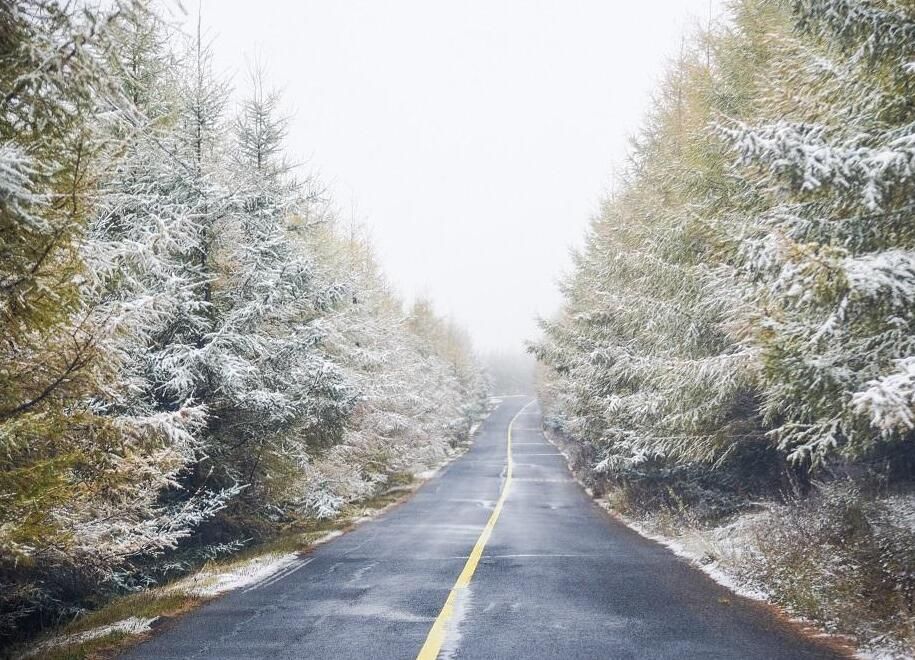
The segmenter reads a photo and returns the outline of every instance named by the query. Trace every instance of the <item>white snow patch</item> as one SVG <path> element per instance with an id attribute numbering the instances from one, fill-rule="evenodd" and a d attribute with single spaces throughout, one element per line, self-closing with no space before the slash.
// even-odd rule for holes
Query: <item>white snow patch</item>
<path id="1" fill-rule="evenodd" d="M 454 658 L 459 649 L 462 638 L 461 626 L 469 612 L 472 599 L 472 592 L 470 586 L 456 589 L 454 607 L 452 611 L 452 618 L 448 621 L 439 657 L 445 660 L 450 660 Z"/>
<path id="2" fill-rule="evenodd" d="M 310 610 L 312 615 L 317 616 L 364 618 L 369 619 L 380 619 L 388 621 L 415 623 L 434 623 L 434 617 L 422 616 L 409 611 L 391 607 L 385 603 L 367 603 L 358 601 L 334 599 L 332 598 L 315 600 L 310 602 Z"/>
<path id="3" fill-rule="evenodd" d="M 760 590 L 749 588 L 740 582 L 716 560 L 709 561 L 707 552 L 702 551 L 702 546 L 710 547 L 715 544 L 702 535 L 691 541 L 683 537 L 675 538 L 660 535 L 642 524 L 614 511 L 604 502 L 599 503 L 629 527 L 644 537 L 663 545 L 672 551 L 675 555 L 688 560 L 696 567 L 704 572 L 713 580 L 736 594 L 753 600 L 768 601 L 768 594 Z M 711 530 L 708 534 L 714 538 L 721 534 L 732 547 L 744 545 L 738 539 L 737 530 L 742 528 L 746 524 L 731 523 L 733 524 Z"/>
<path id="4" fill-rule="evenodd" d="M 179 591 L 196 597 L 212 597 L 231 590 L 252 586 L 269 578 L 279 571 L 289 566 L 299 558 L 298 553 L 286 553 L 282 554 L 268 554 L 221 569 L 205 569 L 168 587 L 169 590 Z"/>
<path id="5" fill-rule="evenodd" d="M 90 629 L 84 632 L 52 638 L 37 645 L 23 657 L 33 657 L 56 647 L 79 644 L 95 639 L 118 633 L 124 633 L 133 635 L 140 634 L 149 630 L 158 617 L 148 618 L 129 617 L 129 618 L 110 624 Z"/>
<path id="6" fill-rule="evenodd" d="M 436 475 L 455 458 L 458 456 L 456 454 L 455 456 L 449 457 L 435 465 L 426 469 L 414 472 L 413 474 L 414 478 L 420 481 L 427 481 Z"/>

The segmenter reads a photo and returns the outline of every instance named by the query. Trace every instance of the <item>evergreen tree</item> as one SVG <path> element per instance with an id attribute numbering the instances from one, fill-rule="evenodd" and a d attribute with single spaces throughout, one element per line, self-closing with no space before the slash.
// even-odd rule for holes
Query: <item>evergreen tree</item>
<path id="1" fill-rule="evenodd" d="M 701 469 L 723 476 L 742 465 L 739 483 L 760 479 L 770 489 L 779 484 L 773 450 L 804 470 L 843 460 L 861 460 L 904 448 L 913 431 L 913 239 L 911 223 L 915 125 L 911 112 L 914 9 L 908 2 L 802 1 L 786 4 L 746 0 L 734 4 L 733 23 L 686 50 L 675 65 L 634 150 L 628 172 L 593 224 L 572 276 L 564 283 L 565 306 L 557 318 L 544 323 L 545 338 L 532 349 L 547 366 L 556 422 L 582 442 L 598 473 L 669 479 L 669 469 Z"/>
<path id="2" fill-rule="evenodd" d="M 771 81 L 761 92 L 768 105 L 760 117 L 727 125 L 721 130 L 740 157 L 735 172 L 762 193 L 762 205 L 740 228 L 746 240 L 741 253 L 742 275 L 751 283 L 756 309 L 749 320 L 758 328 L 751 341 L 759 352 L 762 369 L 763 413 L 780 445 L 795 458 L 817 462 L 838 451 L 852 457 L 866 455 L 877 443 L 911 437 L 913 395 L 910 367 L 915 346 L 915 235 L 910 218 L 915 190 L 915 113 L 910 103 L 914 87 L 908 68 L 915 55 L 915 11 L 904 3 L 882 5 L 863 2 L 797 2 L 793 12 L 798 32 L 784 35 L 771 65 Z"/>
<path id="3" fill-rule="evenodd" d="M 111 327 L 104 346 L 108 354 L 119 357 L 117 380 L 104 399 L 94 399 L 95 408 L 115 420 L 128 420 L 137 428 L 146 430 L 147 441 L 158 438 L 146 454 L 135 453 L 135 507 L 144 501 L 146 509 L 136 510 L 123 504 L 121 514 L 148 526 L 158 521 L 155 533 L 149 534 L 150 549 L 174 548 L 179 540 L 188 536 L 191 528 L 217 511 L 239 488 L 182 493 L 179 480 L 205 453 L 206 407 L 198 400 L 173 397 L 173 383 L 185 376 L 170 369 L 166 360 L 207 331 L 208 307 L 204 292 L 209 275 L 198 256 L 207 193 L 197 163 L 188 157 L 177 128 L 184 101 L 171 48 L 171 31 L 154 15 L 146 11 L 134 13 L 119 24 L 116 39 L 117 54 L 111 65 L 118 72 L 124 96 L 131 100 L 130 112 L 118 114 L 108 129 L 112 138 L 124 145 L 115 167 L 100 185 L 100 202 L 84 250 L 92 283 L 94 315 Z"/>
<path id="4" fill-rule="evenodd" d="M 322 284 L 315 276 L 313 261 L 290 240 L 290 221 L 308 204 L 284 159 L 285 122 L 277 116 L 278 96 L 265 91 L 261 73 L 254 73 L 252 95 L 243 102 L 234 127 L 226 185 L 232 192 L 226 215 L 214 240 L 213 253 L 218 275 L 212 286 L 213 327 L 202 350 L 206 380 L 198 378 L 195 384 L 203 399 L 210 402 L 210 430 L 214 439 L 209 460 L 217 470 L 216 478 L 246 485 L 245 500 L 254 508 L 287 506 L 288 483 L 308 460 L 309 443 L 335 443 L 354 397 L 337 368 L 320 347 L 324 334 L 321 318 L 339 298 L 338 288 L 332 283 Z"/>
<path id="5" fill-rule="evenodd" d="M 118 158 L 118 144 L 97 118 L 133 115 L 131 102 L 111 75 L 107 55 L 117 49 L 121 27 L 145 14 L 142 6 L 120 2 L 107 13 L 73 9 L 65 4 L 37 1 L 7 3 L 2 6 L 2 67 L 4 103 L 0 129 L 4 194 L 0 195 L 3 350 L 0 360 L 0 440 L 3 450 L 0 477 L 0 578 L 3 582 L 3 627 L 37 607 L 66 602 L 85 585 L 113 579 L 118 566 L 128 559 L 173 546 L 210 505 L 167 507 L 157 502 L 160 489 L 168 486 L 186 461 L 197 417 L 186 410 L 159 416 L 117 405 L 130 387 L 115 376 L 124 365 L 120 308 L 97 294 L 96 285 L 111 262 L 100 262 L 86 240 L 97 185 L 108 176 L 108 164 Z M 52 578 L 69 572 L 68 583 Z"/>

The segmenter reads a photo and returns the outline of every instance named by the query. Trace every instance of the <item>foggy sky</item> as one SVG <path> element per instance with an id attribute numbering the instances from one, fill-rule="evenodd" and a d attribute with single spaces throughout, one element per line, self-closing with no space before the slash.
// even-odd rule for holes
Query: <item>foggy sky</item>
<path id="1" fill-rule="evenodd" d="M 367 224 L 389 280 L 405 299 L 424 294 L 470 331 L 481 350 L 513 349 L 536 334 L 534 315 L 550 315 L 560 302 L 555 280 L 570 267 L 569 248 L 580 244 L 588 222 L 609 187 L 613 171 L 624 164 L 628 137 L 637 129 L 667 60 L 679 51 L 682 36 L 720 11 L 719 0 L 460 0 L 203 0 L 203 26 L 213 43 L 218 70 L 242 87 L 255 56 L 267 69 L 269 83 L 283 89 L 285 106 L 291 114 L 289 153 L 328 183 L 342 214 Z M 188 31 L 196 21 L 197 3 L 186 0 Z"/>

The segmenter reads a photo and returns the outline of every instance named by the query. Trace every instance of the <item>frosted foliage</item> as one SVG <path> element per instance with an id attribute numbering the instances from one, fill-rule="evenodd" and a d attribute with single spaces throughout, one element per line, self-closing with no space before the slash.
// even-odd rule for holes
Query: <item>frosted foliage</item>
<path id="1" fill-rule="evenodd" d="M 182 35 L 142 0 L 107 3 L 109 12 L 54 0 L 17 0 L 0 4 L 4 36 L 0 125 L 0 440 L 0 639 L 19 634 L 22 617 L 63 621 L 80 605 L 158 581 L 213 556 L 273 537 L 310 518 L 334 518 L 345 507 L 453 454 L 483 410 L 486 387 L 468 339 L 424 303 L 407 312 L 388 289 L 365 241 L 343 235 L 319 180 L 288 164 L 284 146 L 286 120 L 277 114 L 279 97 L 256 71 L 237 108 L 229 108 L 230 87 L 215 75 L 205 34 Z"/>
<path id="2" fill-rule="evenodd" d="M 888 2 L 880 2 L 857 0 L 794 0 L 793 5 L 802 26 L 813 33 L 822 35 L 857 54 L 865 55 L 872 58 L 887 57 L 892 60 L 899 57 L 905 57 L 915 51 L 915 10 L 905 1 L 892 0 Z"/>
<path id="3" fill-rule="evenodd" d="M 543 324 L 545 338 L 531 348 L 546 368 L 544 390 L 550 421 L 582 443 L 596 473 L 609 477 L 641 479 L 680 469 L 714 473 L 743 454 L 777 456 L 813 470 L 833 460 L 854 460 L 912 438 L 911 361 L 915 348 L 915 118 L 910 107 L 915 14 L 909 2 L 851 0 L 797 1 L 788 6 L 745 0 L 733 6 L 734 23 L 710 36 L 714 48 L 685 48 L 658 93 L 656 104 L 633 148 L 631 164 L 594 221 L 572 275 L 563 282 L 564 308 Z"/>
<path id="4" fill-rule="evenodd" d="M 887 197 L 892 197 L 898 186 L 906 186 L 915 173 L 915 126 L 906 127 L 902 136 L 889 136 L 881 146 L 869 146 L 870 142 L 877 142 L 874 137 L 863 134 L 854 135 L 848 142 L 836 143 L 827 138 L 827 128 L 820 126 L 780 122 L 776 124 L 753 128 L 741 125 L 724 132 L 740 155 L 742 164 L 763 163 L 775 179 L 783 178 L 801 192 L 808 193 L 832 186 L 857 196 L 868 211 L 880 211 Z"/>
<path id="5" fill-rule="evenodd" d="M 854 393 L 852 400 L 857 412 L 869 416 L 872 426 L 884 432 L 909 431 L 915 428 L 915 357 L 908 357 L 897 361 L 894 372 L 875 380 L 869 381 L 865 390 Z"/>
<path id="6" fill-rule="evenodd" d="M 41 217 L 31 213 L 31 206 L 39 202 L 40 198 L 32 191 L 32 179 L 36 174 L 31 160 L 19 145 L 11 143 L 0 144 L 0 193 L 3 197 L 7 212 L 34 226 L 38 230 L 45 230 L 45 224 Z"/>
<path id="7" fill-rule="evenodd" d="M 459 334 L 421 306 L 406 314 L 387 289 L 367 243 L 360 235 L 343 236 L 330 226 L 316 239 L 308 240 L 318 256 L 321 274 L 344 282 L 349 293 L 328 319 L 325 343 L 333 359 L 342 367 L 348 380 L 358 389 L 359 397 L 339 444 L 309 463 L 303 485 L 302 506 L 318 517 L 334 517 L 344 505 L 364 497 L 385 484 L 391 472 L 409 472 L 435 465 L 454 451 L 454 444 L 465 439 L 470 425 L 483 409 L 486 391 L 480 370 Z"/>

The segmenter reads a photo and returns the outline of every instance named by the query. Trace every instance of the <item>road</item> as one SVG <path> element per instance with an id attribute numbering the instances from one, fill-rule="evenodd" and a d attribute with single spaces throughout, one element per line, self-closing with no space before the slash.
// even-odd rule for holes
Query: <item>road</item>
<path id="1" fill-rule="evenodd" d="M 295 571 L 257 588 L 232 592 L 166 626 L 148 641 L 124 654 L 129 658 L 272 658 L 361 658 L 559 658 L 744 659 L 831 658 L 840 656 L 804 638 L 760 605 L 735 596 L 662 546 L 642 538 L 601 511 L 569 476 L 563 456 L 543 438 L 537 404 L 526 397 L 506 398 L 483 424 L 471 449 L 424 485 L 410 500 L 310 553 Z"/>

